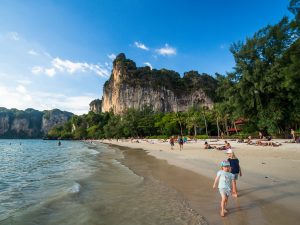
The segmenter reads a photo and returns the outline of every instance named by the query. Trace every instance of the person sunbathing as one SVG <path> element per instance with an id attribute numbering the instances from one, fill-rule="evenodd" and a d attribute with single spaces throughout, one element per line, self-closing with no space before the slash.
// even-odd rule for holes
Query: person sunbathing
<path id="1" fill-rule="evenodd" d="M 229 142 L 225 141 L 225 146 L 217 147 L 217 150 L 224 150 L 231 149 L 231 146 Z"/>
<path id="2" fill-rule="evenodd" d="M 276 147 L 278 147 L 282 145 L 281 143 L 275 142 L 271 142 L 271 146 Z"/>
<path id="3" fill-rule="evenodd" d="M 268 144 L 268 143 L 260 141 L 262 140 L 257 140 L 256 145 L 259 146 L 267 146 Z"/>
<path id="4" fill-rule="evenodd" d="M 204 147 L 204 149 L 213 149 L 213 147 L 212 146 L 207 143 L 209 142 L 205 142 Z"/>
<path id="5" fill-rule="evenodd" d="M 253 137 L 249 136 L 246 142 L 247 142 L 248 145 L 250 145 L 254 144 L 252 140 L 252 138 Z"/>

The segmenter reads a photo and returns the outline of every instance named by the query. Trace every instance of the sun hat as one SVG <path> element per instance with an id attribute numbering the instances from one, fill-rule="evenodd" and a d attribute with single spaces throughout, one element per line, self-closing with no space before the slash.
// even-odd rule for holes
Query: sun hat
<path id="1" fill-rule="evenodd" d="M 222 166 L 220 167 L 225 167 L 230 166 L 230 162 L 226 160 L 225 160 L 223 161 L 222 161 L 220 165 Z"/>
<path id="2" fill-rule="evenodd" d="M 227 148 L 226 154 L 232 154 L 233 152 L 231 148 L 229 148 L 228 150 Z"/>

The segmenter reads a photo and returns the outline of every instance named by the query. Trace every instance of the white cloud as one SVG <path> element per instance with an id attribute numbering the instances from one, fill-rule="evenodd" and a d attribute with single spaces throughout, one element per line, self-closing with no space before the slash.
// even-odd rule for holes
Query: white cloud
<path id="1" fill-rule="evenodd" d="M 46 68 L 45 70 L 44 68 L 44 73 L 50 77 L 53 77 L 56 73 L 55 69 L 53 68 Z"/>
<path id="2" fill-rule="evenodd" d="M 225 49 L 226 47 L 226 45 L 225 44 L 221 44 L 220 47 L 220 49 Z"/>
<path id="3" fill-rule="evenodd" d="M 21 84 L 28 85 L 32 83 L 32 81 L 28 80 L 17 80 L 17 82 Z"/>
<path id="4" fill-rule="evenodd" d="M 17 87 L 16 89 L 10 88 L 4 86 L 0 86 L 0 103 L 1 107 L 12 108 L 24 109 L 29 108 L 25 106 L 31 101 L 32 101 L 32 97 L 28 94 L 26 92 L 28 91 L 23 87 Z M 17 92 L 16 90 L 17 88 Z"/>
<path id="5" fill-rule="evenodd" d="M 109 71 L 105 68 L 102 67 L 98 65 L 94 65 L 92 64 L 88 66 L 90 70 L 94 72 L 100 76 L 103 77 L 108 77 L 109 75 Z"/>
<path id="6" fill-rule="evenodd" d="M 34 66 L 33 68 L 32 66 L 31 72 L 34 74 L 39 74 L 43 72 L 43 67 L 39 66 Z"/>
<path id="7" fill-rule="evenodd" d="M 167 44 L 165 44 L 165 47 L 158 49 L 156 49 L 156 52 L 161 55 L 165 56 L 170 55 L 176 55 L 177 51 L 176 53 L 176 48 L 172 47 Z"/>
<path id="8" fill-rule="evenodd" d="M 16 108 L 21 110 L 25 110 L 27 108 L 33 108 L 39 110 L 50 110 L 56 108 L 74 113 L 80 115 L 88 112 L 89 108 L 89 103 L 99 97 L 89 94 L 84 94 L 80 96 L 68 96 L 59 93 L 41 92 L 30 91 L 30 96 L 28 92 L 25 87 L 18 86 L 17 88 L 11 88 L 3 86 L 0 86 L 0 103 L 1 107 L 12 108 Z M 18 91 L 15 90 L 18 89 Z M 47 101 L 44 100 L 47 99 Z"/>
<path id="9" fill-rule="evenodd" d="M 62 72 L 65 71 L 72 74 L 76 72 L 85 72 L 85 70 L 88 66 L 88 64 L 86 63 L 73 62 L 69 60 L 63 60 L 59 58 L 56 58 L 52 60 L 52 64 L 55 69 L 57 69 Z"/>
<path id="10" fill-rule="evenodd" d="M 113 54 L 107 55 L 110 60 L 111 58 L 112 62 L 116 57 L 116 55 L 112 53 Z"/>
<path id="11" fill-rule="evenodd" d="M 44 55 L 48 58 L 52 59 L 53 57 L 47 52 L 43 52 Z"/>
<path id="12" fill-rule="evenodd" d="M 22 85 L 18 85 L 16 88 L 16 89 L 19 93 L 23 94 L 27 93 L 27 89 Z"/>
<path id="13" fill-rule="evenodd" d="M 111 61 L 105 56 L 103 63 L 96 63 L 88 61 L 80 60 L 75 61 L 70 58 L 54 57 L 49 54 L 46 49 L 38 43 L 34 43 L 16 32 L 4 33 L 0 32 L 1 66 L 0 71 L 0 107 L 23 109 L 32 108 L 41 110 L 57 108 L 79 114 L 87 113 L 89 108 L 89 103 L 100 96 L 102 90 L 98 88 L 98 83 L 93 86 L 93 82 L 99 82 L 99 76 L 107 77 L 111 74 L 107 67 L 111 66 Z M 64 82 L 59 82 L 62 74 L 67 75 L 63 77 Z M 53 76 L 53 79 L 44 79 L 49 76 Z M 97 92 L 94 94 L 88 94 L 87 92 Z M 93 75 L 91 79 L 86 75 Z M 46 89 L 50 93 L 43 93 Z M 74 76 L 80 73 L 78 77 L 74 78 Z M 106 60 L 109 63 L 105 64 Z"/>
<path id="14" fill-rule="evenodd" d="M 152 66 L 149 62 L 147 62 L 143 63 L 147 66 L 149 66 L 151 69 L 151 71 L 153 67 Z"/>
<path id="15" fill-rule="evenodd" d="M 7 35 L 9 39 L 16 41 L 20 40 L 20 37 L 18 33 L 16 32 L 9 32 Z"/>
<path id="16" fill-rule="evenodd" d="M 36 56 L 39 55 L 35 50 L 32 49 L 27 52 L 28 54 Z"/>
<path id="17" fill-rule="evenodd" d="M 80 73 L 93 72 L 102 77 L 108 77 L 109 73 L 108 69 L 103 67 L 103 66 L 95 64 L 89 64 L 85 62 L 73 62 L 69 60 L 64 60 L 57 57 L 53 59 L 52 59 L 51 63 L 52 67 L 50 68 L 46 68 L 39 66 L 34 66 L 30 71 L 34 74 L 45 74 L 51 77 L 52 77 L 57 73 L 61 72 L 62 73 L 70 73 L 68 74 Z"/>
<path id="18" fill-rule="evenodd" d="M 146 44 L 141 43 L 136 41 L 135 43 L 134 41 L 134 43 L 136 47 L 144 50 L 149 51 L 149 48 L 144 45 Z"/>

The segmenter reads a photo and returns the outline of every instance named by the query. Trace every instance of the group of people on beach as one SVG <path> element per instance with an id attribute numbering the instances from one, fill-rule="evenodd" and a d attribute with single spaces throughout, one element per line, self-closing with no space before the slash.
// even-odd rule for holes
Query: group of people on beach
<path id="1" fill-rule="evenodd" d="M 223 146 L 216 147 L 218 146 L 213 146 L 207 143 L 209 142 L 205 141 L 204 145 L 204 149 L 213 149 L 222 150 L 226 150 L 231 149 L 231 147 L 230 143 L 226 140 L 225 139 L 224 144 Z"/>
<path id="2" fill-rule="evenodd" d="M 174 150 L 174 147 L 176 140 L 179 145 L 180 151 L 184 149 L 183 148 L 184 143 L 188 142 L 187 141 L 187 137 L 182 137 L 184 136 L 179 135 L 177 139 L 173 136 L 169 139 L 169 142 L 171 146 L 171 150 Z"/>

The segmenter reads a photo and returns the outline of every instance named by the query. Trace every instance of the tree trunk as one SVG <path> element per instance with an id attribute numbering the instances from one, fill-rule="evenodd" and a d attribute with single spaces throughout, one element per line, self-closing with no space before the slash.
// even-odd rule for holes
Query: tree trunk
<path id="1" fill-rule="evenodd" d="M 203 114 L 204 121 L 205 123 L 206 134 L 208 137 L 208 131 L 206 118 L 204 112 Z"/>
<path id="2" fill-rule="evenodd" d="M 233 121 L 234 126 L 236 133 L 237 135 L 238 133 L 237 128 L 235 122 Z"/>
<path id="3" fill-rule="evenodd" d="M 197 135 L 197 128 L 195 124 L 194 126 L 194 135 L 195 139 Z"/>
<path id="4" fill-rule="evenodd" d="M 219 120 L 217 116 L 217 127 L 218 135 L 218 139 L 220 137 L 220 133 Z"/>
<path id="5" fill-rule="evenodd" d="M 208 136 L 208 131 L 206 119 L 205 120 L 206 135 Z"/>
<path id="6" fill-rule="evenodd" d="M 225 127 L 227 136 L 229 136 L 228 127 L 227 123 L 227 119 L 225 117 Z"/>
<path id="7" fill-rule="evenodd" d="M 183 134 L 182 124 L 180 120 L 179 122 L 180 127 L 180 131 L 181 137 Z"/>

